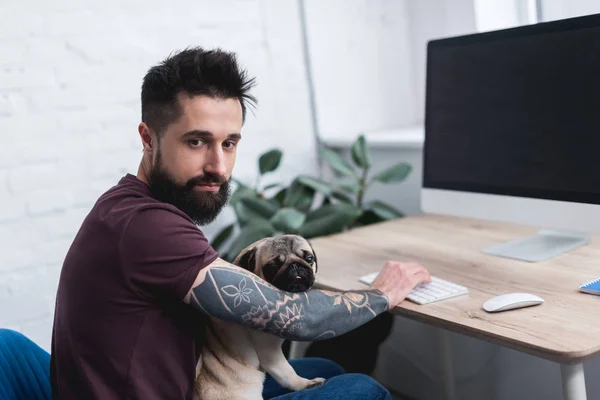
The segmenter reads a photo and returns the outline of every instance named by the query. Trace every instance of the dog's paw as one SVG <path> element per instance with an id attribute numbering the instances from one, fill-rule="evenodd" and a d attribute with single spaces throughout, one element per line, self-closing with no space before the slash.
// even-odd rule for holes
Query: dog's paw
<path id="1" fill-rule="evenodd" d="M 307 382 L 306 389 L 320 386 L 327 380 L 323 378 L 313 378 L 315 379 L 307 380 Z"/>
<path id="2" fill-rule="evenodd" d="M 287 385 L 283 384 L 283 386 L 293 391 L 298 391 L 312 388 L 320 386 L 327 380 L 323 378 L 306 379 L 301 377 L 297 377 L 297 378 L 293 384 Z"/>

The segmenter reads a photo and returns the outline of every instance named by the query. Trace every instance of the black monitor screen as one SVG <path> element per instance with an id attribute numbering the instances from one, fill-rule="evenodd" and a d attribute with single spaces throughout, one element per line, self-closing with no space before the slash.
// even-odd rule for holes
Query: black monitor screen
<path id="1" fill-rule="evenodd" d="M 428 45 L 426 95 L 426 109 L 423 187 L 600 204 L 600 16 L 591 16 L 485 33 L 432 41 Z"/>

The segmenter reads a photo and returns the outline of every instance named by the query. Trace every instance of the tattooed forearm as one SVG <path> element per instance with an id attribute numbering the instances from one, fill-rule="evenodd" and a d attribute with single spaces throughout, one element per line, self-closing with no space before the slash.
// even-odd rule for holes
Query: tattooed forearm
<path id="1" fill-rule="evenodd" d="M 340 335 L 356 328 L 367 322 L 388 309 L 388 300 L 379 290 L 370 290 L 343 292 L 334 292 L 322 290 L 312 290 L 302 293 L 293 293 L 282 291 L 249 272 L 228 267 L 212 267 L 207 273 L 205 280 L 192 290 L 190 303 L 211 316 L 233 322 L 245 324 L 252 328 L 272 333 L 283 338 L 301 341 L 317 341 Z"/>

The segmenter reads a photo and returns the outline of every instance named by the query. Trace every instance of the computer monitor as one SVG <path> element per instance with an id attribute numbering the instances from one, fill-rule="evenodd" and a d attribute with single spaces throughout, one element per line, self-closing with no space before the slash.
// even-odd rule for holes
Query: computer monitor
<path id="1" fill-rule="evenodd" d="M 546 259 L 587 244 L 590 233 L 600 232 L 600 14 L 507 29 L 429 41 L 427 49 L 425 131 L 421 204 L 424 212 L 526 224 L 542 228 L 537 235 L 498 244 L 482 250 L 487 253 L 534 262 Z"/>

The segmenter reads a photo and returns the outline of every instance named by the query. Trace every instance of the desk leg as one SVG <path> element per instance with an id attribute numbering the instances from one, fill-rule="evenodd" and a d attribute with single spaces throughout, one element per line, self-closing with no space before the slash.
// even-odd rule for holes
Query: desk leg
<path id="1" fill-rule="evenodd" d="M 449 344 L 448 332 L 442 328 L 437 328 L 438 347 L 441 359 L 442 378 L 444 386 L 445 400 L 455 400 L 455 386 L 452 362 L 451 352 Z"/>
<path id="2" fill-rule="evenodd" d="M 561 364 L 561 370 L 563 393 L 564 400 L 586 400 L 587 398 L 583 363 L 571 365 Z"/>

